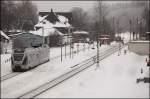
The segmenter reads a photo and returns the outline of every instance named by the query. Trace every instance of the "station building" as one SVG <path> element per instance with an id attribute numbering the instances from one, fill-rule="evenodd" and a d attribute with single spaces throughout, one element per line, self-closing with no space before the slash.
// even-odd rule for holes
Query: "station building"
<path id="1" fill-rule="evenodd" d="M 44 36 L 45 32 L 47 36 L 49 36 L 49 45 L 52 46 L 58 46 L 62 44 L 68 44 L 72 41 L 71 40 L 72 24 L 71 26 L 72 22 L 72 13 L 70 12 L 53 12 L 52 8 L 50 12 L 39 12 L 39 21 L 35 26 L 35 30 L 39 32 L 36 33 L 43 33 Z M 49 35 L 47 35 L 48 33 Z"/>

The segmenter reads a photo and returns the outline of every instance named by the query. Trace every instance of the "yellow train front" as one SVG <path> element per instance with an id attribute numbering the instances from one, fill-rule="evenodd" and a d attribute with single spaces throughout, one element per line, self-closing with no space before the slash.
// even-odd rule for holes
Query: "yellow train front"
<path id="1" fill-rule="evenodd" d="M 39 65 L 48 61 L 49 61 L 49 46 L 46 44 L 42 44 L 42 38 L 39 36 L 26 33 L 24 33 L 20 35 L 15 37 L 13 40 L 14 41 L 13 43 L 13 47 L 14 49 L 12 55 L 12 71 L 25 71 L 35 67 Z"/>

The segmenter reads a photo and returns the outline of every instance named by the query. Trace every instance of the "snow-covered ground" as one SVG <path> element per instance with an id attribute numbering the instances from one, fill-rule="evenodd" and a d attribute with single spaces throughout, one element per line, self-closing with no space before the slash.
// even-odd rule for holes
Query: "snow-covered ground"
<path id="1" fill-rule="evenodd" d="M 147 83 L 136 83 L 136 79 L 140 76 L 140 70 L 141 66 L 146 66 L 145 59 L 145 58 L 149 56 L 140 56 L 131 52 L 127 51 L 127 53 L 125 56 L 123 53 L 124 50 L 122 50 L 122 54 L 118 57 L 118 53 L 116 53 L 105 59 L 100 62 L 100 66 L 101 67 L 96 70 L 95 71 L 96 65 L 93 66 L 66 81 L 50 90 L 49 90 L 42 94 L 37 97 L 44 98 L 101 98 L 108 98 L 112 97 L 117 98 L 148 98 L 149 96 L 149 84 Z M 84 51 L 79 52 L 79 54 L 75 53 L 73 58 L 63 56 L 63 60 L 62 63 L 60 58 L 53 60 L 50 61 L 29 71 L 16 76 L 3 82 L 1 82 L 1 97 L 4 98 L 15 98 L 29 91 L 30 91 L 47 82 L 70 70 L 72 66 L 83 61 L 96 54 L 97 49 L 91 49 L 87 49 Z M 60 48 L 52 48 L 51 51 L 51 57 L 54 57 L 60 55 Z M 111 46 L 106 45 L 102 45 L 100 48 L 100 53 L 110 48 Z M 70 48 L 68 47 L 67 51 L 70 52 Z M 85 46 L 81 45 L 80 47 L 81 49 Z M 112 45 L 117 45 L 114 43 L 112 43 Z M 76 46 L 74 50 L 78 50 L 76 48 Z M 63 55 L 64 53 L 64 47 L 63 49 Z M 8 68 L 7 66 L 7 70 L 9 70 Z M 96 47 L 96 42 L 95 45 Z M 92 44 L 91 47 L 93 46 Z"/>
<path id="2" fill-rule="evenodd" d="M 2 54 L 1 57 L 1 76 L 7 75 L 8 74 L 12 72 L 11 69 L 11 63 L 10 59 L 11 61 L 10 57 L 11 59 L 11 54 Z M 51 58 L 57 57 L 61 55 L 61 48 L 59 47 L 51 47 L 50 50 L 50 55 L 49 56 L 51 61 Z M 79 43 L 79 47 L 77 50 L 77 42 L 76 44 L 75 42 L 73 51 L 75 51 L 79 50 L 84 49 L 84 44 L 83 43 Z M 85 47 L 86 49 L 84 50 L 93 50 L 91 48 L 93 47 L 91 44 L 89 49 L 89 45 L 86 43 L 85 42 Z M 70 53 L 70 45 L 69 45 L 67 46 L 66 47 L 66 53 Z M 65 55 L 65 47 L 62 47 L 62 55 Z M 65 56 L 63 56 L 63 61 L 65 59 Z M 69 55 L 67 56 L 66 57 L 71 57 Z M 95 45 L 96 47 L 96 42 Z"/>
<path id="3" fill-rule="evenodd" d="M 1 76 L 5 75 L 6 74 L 10 73 L 11 69 L 11 54 L 1 54 L 0 57 L 1 66 L 0 64 L 1 70 Z"/>
<path id="4" fill-rule="evenodd" d="M 125 43 L 129 42 L 130 38 L 130 32 L 126 31 L 128 32 L 120 33 L 118 34 L 117 32 L 115 36 L 117 37 L 118 35 L 122 38 L 123 38 Z M 133 40 L 133 34 L 131 34 L 131 40 Z M 139 34 L 137 34 L 137 38 L 139 38 Z M 135 38 L 134 37 L 134 39 L 135 39 Z"/>
<path id="5" fill-rule="evenodd" d="M 60 59 L 60 58 L 53 60 L 50 61 L 35 68 L 34 69 L 16 76 L 3 82 L 1 82 L 1 97 L 4 98 L 15 98 L 27 92 L 32 90 L 45 83 L 52 80 L 53 79 L 65 73 L 71 69 L 73 68 L 69 68 L 95 55 L 96 53 L 96 49 L 86 49 L 86 51 L 82 51 L 78 53 L 80 54 L 74 54 L 74 57 L 72 58 L 69 57 L 71 56 L 67 56 L 65 59 L 64 57 L 62 63 Z M 111 46 L 104 45 L 100 47 L 100 52 L 101 52 L 105 50 L 110 48 Z"/>
<path id="6" fill-rule="evenodd" d="M 126 55 L 123 54 L 123 50 L 122 49 L 122 53 L 119 57 L 117 52 L 116 53 L 105 59 L 100 62 L 100 69 L 99 67 L 96 71 L 95 69 L 96 65 L 91 67 L 66 81 L 50 90 L 49 90 L 38 96 L 35 98 L 149 98 L 149 83 L 145 83 L 141 82 L 142 83 L 136 83 L 137 76 L 138 78 L 140 74 L 140 68 L 142 67 L 146 67 L 146 65 L 145 58 L 149 56 L 140 56 L 136 54 L 128 51 Z"/>

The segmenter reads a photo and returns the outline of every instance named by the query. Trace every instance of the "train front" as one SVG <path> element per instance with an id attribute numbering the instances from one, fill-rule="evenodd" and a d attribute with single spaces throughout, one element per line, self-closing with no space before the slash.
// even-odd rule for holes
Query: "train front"
<path id="1" fill-rule="evenodd" d="M 26 69 L 27 61 L 27 57 L 25 53 L 25 49 L 14 49 L 13 53 L 12 54 L 12 71 L 21 71 Z"/>
<path id="2" fill-rule="evenodd" d="M 12 61 L 12 71 L 21 71 L 26 69 L 27 62 L 26 49 L 27 48 L 29 47 L 28 40 L 27 40 L 23 38 L 28 38 L 23 35 L 19 36 L 21 35 L 17 36 L 13 39 L 13 48 L 12 59 L 11 57 Z"/>

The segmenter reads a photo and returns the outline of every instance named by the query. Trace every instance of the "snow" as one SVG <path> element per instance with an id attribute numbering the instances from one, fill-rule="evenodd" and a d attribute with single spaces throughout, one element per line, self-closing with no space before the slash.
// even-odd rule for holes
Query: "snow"
<path id="1" fill-rule="evenodd" d="M 60 58 L 53 60 L 50 61 L 37 67 L 33 70 L 31 70 L 27 72 L 25 72 L 17 76 L 7 80 L 3 82 L 1 82 L 1 97 L 6 98 L 15 98 L 19 96 L 24 93 L 34 89 L 43 84 L 65 73 L 70 70 L 72 66 L 77 64 L 78 63 L 83 61 L 84 60 L 89 59 L 87 58 L 91 57 L 96 54 L 96 48 L 95 50 L 91 49 L 87 50 L 79 52 L 79 54 L 76 53 L 71 59 L 69 55 L 65 58 L 66 57 L 63 57 L 63 61 L 61 62 Z M 101 51 L 105 50 L 111 47 L 109 46 L 102 46 L 100 50 Z M 56 51 L 55 53 L 57 53 Z"/>
<path id="2" fill-rule="evenodd" d="M 2 54 L 0 55 L 1 67 L 1 76 L 8 74 L 11 72 L 11 54 Z"/>
<path id="3" fill-rule="evenodd" d="M 96 65 L 91 67 L 70 79 L 59 85 L 50 90 L 49 90 L 38 96 L 35 98 L 149 98 L 149 84 L 147 83 L 142 83 L 136 84 L 136 80 L 140 73 L 140 71 L 139 71 L 141 66 L 145 67 L 146 66 L 145 59 L 147 56 L 140 56 L 136 54 L 129 52 L 125 55 L 124 56 L 123 51 L 122 49 L 122 53 L 119 57 L 117 54 L 119 53 L 116 53 L 105 59 L 100 62 L 100 66 L 101 67 L 96 70 L 95 69 Z"/>
<path id="4" fill-rule="evenodd" d="M 130 41 L 132 42 L 143 43 L 141 42 L 147 43 L 145 42 L 149 43 L 150 41 L 142 40 L 139 40 L 135 41 Z"/>
<path id="5" fill-rule="evenodd" d="M 87 34 L 88 36 L 89 33 L 85 31 L 74 31 L 73 34 Z"/>
<path id="6" fill-rule="evenodd" d="M 43 21 L 48 15 L 46 15 L 42 17 L 40 15 L 39 17 L 39 22 Z"/>
<path id="7" fill-rule="evenodd" d="M 44 32 L 43 34 L 43 29 L 41 28 L 36 31 L 31 31 L 29 32 L 36 35 L 45 36 L 58 35 L 65 35 L 63 34 L 56 29 L 54 28 L 44 28 Z"/>
<path id="8" fill-rule="evenodd" d="M 123 53 L 124 50 L 122 50 L 122 54 L 118 57 L 118 53 L 116 53 L 105 59 L 100 62 L 100 66 L 101 67 L 96 70 L 95 71 L 96 65 L 94 65 L 86 70 L 82 72 L 50 90 L 49 90 L 42 94 L 37 97 L 44 98 L 78 98 L 91 98 L 96 98 L 100 97 L 105 98 L 109 98 L 111 97 L 118 98 L 122 97 L 127 98 L 145 98 L 149 97 L 149 84 L 140 83 L 138 84 L 137 85 L 136 80 L 140 75 L 140 70 L 141 66 L 146 66 L 145 59 L 148 56 L 140 56 L 131 52 L 127 51 L 127 53 L 125 56 Z M 79 52 L 79 54 L 75 53 L 73 57 L 71 59 L 69 55 L 67 57 L 63 56 L 63 59 L 62 63 L 60 58 L 54 60 L 50 60 L 50 61 L 37 67 L 32 70 L 23 73 L 17 76 L 7 80 L 3 82 L 1 82 L 1 97 L 4 98 L 15 98 L 47 82 L 70 70 L 72 66 L 83 61 L 96 54 L 97 49 L 86 49 L 84 52 L 84 50 Z M 50 57 L 54 57 L 60 55 L 60 48 L 51 48 L 50 51 Z M 106 45 L 102 45 L 100 48 L 100 53 L 110 48 L 112 46 Z M 80 44 L 80 49 L 84 47 L 83 44 Z M 70 50 L 68 46 L 67 48 L 67 52 L 71 51 Z M 77 47 L 75 43 L 75 49 L 73 50 L 77 50 Z M 115 47 L 115 42 L 111 45 Z M 88 47 L 87 43 L 85 47 Z M 64 47 L 63 49 L 63 55 L 64 53 Z M 91 47 L 93 46 L 92 44 Z"/>
<path id="9" fill-rule="evenodd" d="M 65 17 L 61 15 L 58 15 L 58 19 L 63 23 L 68 22 L 68 19 Z"/>
<path id="10" fill-rule="evenodd" d="M 9 37 L 2 31 L 0 31 L 1 35 L 7 39 L 9 39 Z"/>
<path id="11" fill-rule="evenodd" d="M 68 19 L 66 17 L 59 15 L 58 14 L 58 18 L 60 21 L 59 23 L 58 21 L 54 24 L 50 22 L 46 19 L 45 18 L 49 15 L 43 17 L 39 17 L 41 21 L 40 21 L 34 26 L 37 27 L 43 27 L 47 28 L 60 27 L 67 27 L 65 28 L 72 26 L 68 23 Z M 64 23 L 65 23 L 65 24 L 64 25 Z"/>
<path id="12" fill-rule="evenodd" d="M 118 35 L 122 38 L 123 38 L 125 43 L 129 42 L 130 40 L 130 32 L 127 31 L 127 32 L 117 34 L 117 32 L 115 36 L 117 37 Z M 131 41 L 133 39 L 133 35 L 131 33 Z M 139 38 L 139 35 L 136 36 Z"/>

